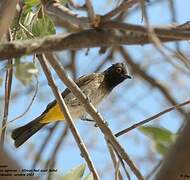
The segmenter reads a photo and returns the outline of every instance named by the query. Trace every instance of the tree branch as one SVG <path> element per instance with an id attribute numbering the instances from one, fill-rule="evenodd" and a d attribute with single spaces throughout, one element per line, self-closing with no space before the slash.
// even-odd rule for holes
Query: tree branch
<path id="1" fill-rule="evenodd" d="M 86 0 L 86 5 L 89 19 L 92 24 L 96 16 L 93 8 L 91 0 Z"/>
<path id="2" fill-rule="evenodd" d="M 8 29 L 11 23 L 16 11 L 16 6 L 19 0 L 1 0 L 0 5 L 0 28 L 1 26 L 0 31 L 0 42 L 1 40 L 3 35 L 8 32 Z"/>
<path id="3" fill-rule="evenodd" d="M 65 72 L 63 67 L 60 64 L 56 57 L 50 53 L 46 53 L 46 55 L 45 55 L 51 65 L 59 77 L 62 81 L 71 91 L 78 99 L 82 102 L 85 109 L 91 116 L 96 122 L 98 126 L 101 130 L 105 136 L 105 138 L 109 140 L 112 145 L 113 145 L 114 149 L 116 149 L 119 154 L 125 161 L 129 166 L 133 172 L 139 180 L 143 180 L 144 179 L 142 175 L 134 163 L 130 158 L 123 148 L 117 140 L 113 134 L 108 126 L 106 126 L 106 121 L 104 121 L 102 117 L 97 111 L 92 104 L 86 97 L 82 92 L 78 86 L 68 77 L 67 76 Z"/>
<path id="4" fill-rule="evenodd" d="M 190 175 L 190 158 L 189 154 L 190 150 L 190 122 L 188 118 L 186 121 L 186 124 L 183 130 L 179 136 L 178 137 L 175 144 L 173 145 L 168 153 L 165 158 L 161 167 L 157 173 L 155 178 L 153 179 L 157 180 L 170 179 L 174 180 L 185 179 L 185 177 L 189 177 Z"/>
<path id="5" fill-rule="evenodd" d="M 89 168 L 93 175 L 93 177 L 95 180 L 99 180 L 99 178 L 96 170 L 94 166 L 87 150 L 84 144 L 82 139 L 81 138 L 77 129 L 72 119 L 68 109 L 66 105 L 60 92 L 56 86 L 53 78 L 52 78 L 50 70 L 49 71 L 48 66 L 44 56 L 42 55 L 37 55 L 37 56 L 45 74 L 54 94 L 57 101 L 63 114 L 64 114 L 66 122 L 67 122 L 70 129 L 74 137 L 81 152 L 82 156 L 86 161 Z"/>
<path id="6" fill-rule="evenodd" d="M 101 22 L 106 22 L 106 21 L 111 19 L 113 17 L 119 14 L 120 13 L 121 13 L 128 10 L 130 8 L 134 5 L 138 3 L 140 1 L 138 0 L 130 0 L 126 1 L 124 0 L 120 5 L 108 13 L 103 16 L 101 20 L 103 21 Z"/>
<path id="7" fill-rule="evenodd" d="M 1 140 L 0 145 L 1 150 L 3 149 L 5 136 L 6 128 L 6 126 L 5 126 L 7 122 L 9 110 L 10 98 L 11 91 L 12 81 L 13 73 L 12 62 L 12 58 L 9 62 L 8 60 L 8 66 L 6 74 L 5 85 L 5 94 L 4 111 L 2 125 L 2 132 L 0 132 L 0 136 Z"/>
<path id="8" fill-rule="evenodd" d="M 8 58 L 18 57 L 24 55 L 35 53 L 58 51 L 68 49 L 75 49 L 95 47 L 112 46 L 116 46 L 124 44 L 130 44 L 128 45 L 137 44 L 146 44 L 150 42 L 147 32 L 148 33 L 146 28 L 142 26 L 122 23 L 110 22 L 110 24 L 104 25 L 104 28 L 119 28 L 126 31 L 126 33 L 121 33 L 117 31 L 106 29 L 99 30 L 93 29 L 86 30 L 76 33 L 72 33 L 68 35 L 57 35 L 49 36 L 45 38 L 41 39 L 37 39 L 21 41 L 7 42 L 0 44 L 0 61 Z M 172 27 L 173 28 L 155 28 L 155 32 L 160 40 L 160 41 L 164 42 L 184 40 L 190 40 L 190 32 L 186 30 Z M 136 31 L 138 34 L 134 35 Z"/>
<path id="9" fill-rule="evenodd" d="M 135 73 L 137 74 L 146 81 L 152 86 L 158 88 L 160 91 L 165 97 L 168 101 L 170 103 L 175 106 L 177 103 L 172 96 L 165 86 L 158 82 L 141 68 L 138 64 L 134 62 L 129 54 L 124 48 L 120 47 L 119 50 L 121 53 L 121 54 L 126 61 L 128 65 L 129 64 L 134 72 Z M 178 109 L 178 111 L 185 117 L 183 118 L 187 118 L 188 116 L 186 112 L 187 111 L 185 111 L 181 108 Z"/>
<path id="10" fill-rule="evenodd" d="M 42 154 L 45 149 L 45 148 L 47 145 L 49 141 L 53 134 L 53 133 L 55 130 L 57 126 L 60 122 L 56 122 L 50 130 L 48 134 L 40 148 L 37 155 L 36 155 L 32 165 L 32 169 L 35 169 L 36 166 L 39 161 Z"/>
<path id="11" fill-rule="evenodd" d="M 68 21 L 70 23 L 72 23 L 79 26 L 80 27 L 85 28 L 83 27 L 89 28 L 89 18 L 87 17 L 80 17 L 75 13 L 66 7 L 60 4 L 59 0 L 41 0 L 42 4 L 43 4 L 45 9 L 48 14 L 56 16 L 60 18 L 61 19 Z"/>
<path id="12" fill-rule="evenodd" d="M 62 134 L 60 136 L 58 141 L 57 141 L 55 146 L 53 150 L 52 149 L 52 154 L 50 155 L 49 160 L 48 160 L 46 165 L 45 168 L 45 169 L 49 168 L 47 169 L 53 169 L 55 165 L 56 159 L 57 154 L 61 146 L 63 141 L 67 135 L 68 133 L 68 128 L 67 123 L 66 125 L 62 131 Z M 48 174 L 48 178 L 46 179 L 51 179 L 52 173 L 50 172 Z"/>
<path id="13" fill-rule="evenodd" d="M 105 142 L 107 143 L 107 147 L 109 151 L 110 156 L 112 160 L 115 171 L 115 179 L 122 180 L 123 180 L 122 174 L 121 173 L 120 168 L 117 168 L 117 165 L 119 161 L 117 159 L 113 148 L 109 142 L 110 141 Z"/>
<path id="14" fill-rule="evenodd" d="M 158 113 L 157 114 L 150 117 L 131 126 L 115 134 L 116 137 L 118 137 L 134 129 L 138 128 L 138 127 L 147 123 L 158 118 L 159 117 L 167 113 L 179 108 L 184 106 L 190 104 L 190 100 L 188 100 L 186 101 L 181 103 L 166 109 L 165 110 Z"/>

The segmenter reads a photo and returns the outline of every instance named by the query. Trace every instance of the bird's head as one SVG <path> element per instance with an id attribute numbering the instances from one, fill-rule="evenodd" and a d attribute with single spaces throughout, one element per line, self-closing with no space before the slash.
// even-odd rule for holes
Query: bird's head
<path id="1" fill-rule="evenodd" d="M 106 70 L 104 71 L 105 79 L 106 82 L 109 88 L 112 89 L 116 86 L 122 82 L 127 79 L 131 79 L 131 77 L 128 73 L 126 67 L 124 63 L 118 63 L 114 64 Z"/>

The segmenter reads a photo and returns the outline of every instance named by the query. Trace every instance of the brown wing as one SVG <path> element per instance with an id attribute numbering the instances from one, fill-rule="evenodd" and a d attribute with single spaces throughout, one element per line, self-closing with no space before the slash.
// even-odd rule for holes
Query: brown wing
<path id="1" fill-rule="evenodd" d="M 84 94 L 88 96 L 90 98 L 92 94 L 96 93 L 104 78 L 104 75 L 96 73 L 94 73 L 89 75 L 80 77 L 76 82 L 76 83 L 80 88 Z M 81 105 L 81 103 L 72 93 L 68 93 L 71 91 L 67 89 L 62 93 L 62 95 L 67 105 L 72 106 L 76 106 Z"/>
<path id="2" fill-rule="evenodd" d="M 81 89 L 82 90 L 86 91 L 86 88 L 85 88 L 87 84 L 89 85 L 88 88 L 93 88 L 95 90 L 99 87 L 102 82 L 104 78 L 104 75 L 103 75 L 99 73 L 93 73 L 89 75 L 84 75 L 77 79 L 75 82 Z M 44 114 L 50 110 L 48 109 L 51 109 L 54 105 L 55 107 L 56 101 L 55 99 L 54 101 L 53 101 L 47 105 L 47 106 L 45 110 L 42 114 Z M 67 87 L 62 93 L 62 97 L 64 98 L 69 95 L 70 91 Z M 69 103 L 74 104 L 79 103 L 79 101 L 75 98 L 72 100 L 70 101 L 74 101 Z"/>

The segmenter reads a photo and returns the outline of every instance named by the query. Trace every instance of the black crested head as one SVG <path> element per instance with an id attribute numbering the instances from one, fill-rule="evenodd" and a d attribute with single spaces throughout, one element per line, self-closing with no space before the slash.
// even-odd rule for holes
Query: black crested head
<path id="1" fill-rule="evenodd" d="M 105 80 L 106 86 L 107 86 L 109 90 L 111 90 L 126 79 L 131 79 L 131 76 L 129 76 L 125 65 L 124 63 L 118 63 L 114 64 L 102 73 L 105 75 Z"/>

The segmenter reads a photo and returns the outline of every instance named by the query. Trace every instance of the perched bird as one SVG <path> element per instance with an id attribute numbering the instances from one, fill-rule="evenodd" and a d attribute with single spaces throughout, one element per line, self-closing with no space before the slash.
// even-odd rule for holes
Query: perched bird
<path id="1" fill-rule="evenodd" d="M 94 73 L 87 75 L 85 75 L 76 80 L 76 83 L 91 102 L 95 106 L 97 106 L 112 90 L 115 87 L 126 79 L 131 79 L 131 77 L 129 76 L 124 63 L 116 63 L 101 73 Z M 64 120 L 64 115 L 61 111 L 57 102 L 55 100 L 48 104 L 44 112 L 38 117 L 34 119 L 34 120 L 23 126 L 15 129 L 12 133 L 12 137 L 14 140 L 15 147 L 19 147 L 33 135 L 43 127 L 51 122 L 60 121 Z M 73 119 L 84 117 L 86 113 L 85 109 L 80 101 L 73 95 L 71 91 L 67 88 L 62 92 L 62 96 L 68 108 Z"/>

